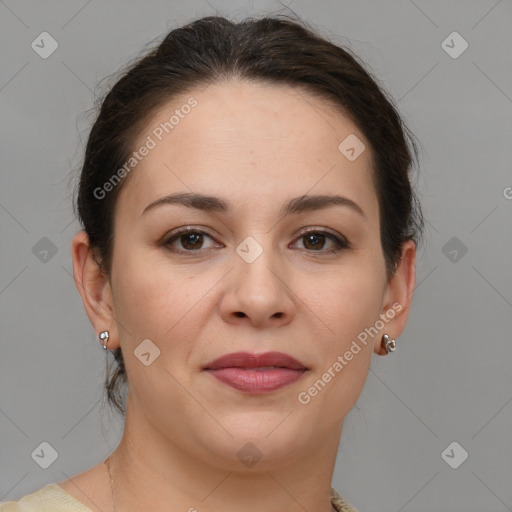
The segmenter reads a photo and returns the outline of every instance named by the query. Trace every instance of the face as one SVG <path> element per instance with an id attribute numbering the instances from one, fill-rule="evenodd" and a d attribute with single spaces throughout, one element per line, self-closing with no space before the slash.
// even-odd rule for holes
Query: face
<path id="1" fill-rule="evenodd" d="M 267 84 L 231 81 L 196 89 L 166 105 L 152 118 L 134 146 L 153 146 L 130 172 L 129 180 L 119 195 L 115 212 L 115 235 L 111 280 L 103 297 L 112 317 L 89 313 L 98 333 L 109 327 L 113 346 L 122 346 L 130 389 L 127 419 L 142 432 L 157 431 L 165 440 L 202 457 L 230 461 L 239 469 L 238 451 L 248 442 L 255 444 L 268 464 L 300 449 L 304 454 L 341 427 L 343 420 L 361 393 L 374 351 L 378 351 L 383 332 L 398 337 L 405 322 L 412 277 L 387 282 L 380 237 L 378 201 L 372 178 L 370 145 L 356 125 L 327 104 L 303 91 Z M 279 351 L 298 360 L 306 370 L 269 370 L 260 374 L 247 370 L 216 372 L 236 380 L 236 388 L 203 369 L 215 358 L 238 351 L 256 354 Z M 366 147 L 354 161 L 338 148 L 348 136 L 357 137 Z M 218 198 L 200 202 L 158 201 L 173 194 L 195 194 Z M 279 387 L 263 390 L 255 385 L 263 379 Z M 174 115 L 171 129 L 161 127 Z M 325 201 L 326 197 L 340 196 L 337 201 Z"/>

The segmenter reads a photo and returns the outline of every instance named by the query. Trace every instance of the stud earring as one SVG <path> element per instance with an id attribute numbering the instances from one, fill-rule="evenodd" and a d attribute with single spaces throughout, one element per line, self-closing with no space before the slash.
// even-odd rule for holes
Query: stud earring
<path id="1" fill-rule="evenodd" d="M 101 344 L 102 342 L 103 346 L 103 347 L 106 351 L 109 338 L 109 331 L 104 331 L 99 334 L 99 339 Z"/>
<path id="2" fill-rule="evenodd" d="M 382 340 L 382 344 L 384 347 L 387 353 L 392 352 L 396 350 L 396 341 L 395 339 L 391 339 L 387 334 L 384 334 Z"/>

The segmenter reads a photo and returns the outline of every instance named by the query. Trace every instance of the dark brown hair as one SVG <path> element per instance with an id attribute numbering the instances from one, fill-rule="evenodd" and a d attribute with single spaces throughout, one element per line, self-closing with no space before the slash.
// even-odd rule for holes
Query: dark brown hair
<path id="1" fill-rule="evenodd" d="M 301 20 L 279 15 L 257 19 L 251 18 L 238 23 L 216 16 L 202 18 L 169 32 L 161 42 L 130 65 L 100 103 L 101 108 L 90 132 L 78 186 L 75 210 L 91 244 L 100 267 L 110 278 L 114 235 L 113 230 L 113 215 L 117 196 L 129 177 L 128 175 L 103 198 L 98 198 L 94 191 L 103 186 L 125 163 L 134 149 L 134 142 L 156 110 L 175 97 L 198 86 L 218 82 L 223 79 L 236 78 L 298 87 L 334 105 L 352 119 L 370 143 L 373 156 L 373 178 L 379 203 L 381 223 L 381 242 L 389 280 L 401 258 L 403 243 L 410 239 L 419 245 L 424 226 L 420 204 L 410 182 L 409 171 L 418 154 L 414 138 L 401 119 L 391 99 L 353 54 L 319 35 Z M 108 367 L 105 385 L 108 400 L 122 415 L 126 414 L 125 401 L 121 398 L 120 381 L 126 384 L 126 373 L 122 353 L 119 347 L 114 353 L 116 368 L 111 375 Z"/>

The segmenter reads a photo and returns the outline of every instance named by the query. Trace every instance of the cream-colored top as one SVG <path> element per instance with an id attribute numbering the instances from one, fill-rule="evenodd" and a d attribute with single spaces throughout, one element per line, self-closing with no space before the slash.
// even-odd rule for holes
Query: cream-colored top
<path id="1" fill-rule="evenodd" d="M 91 510 L 55 483 L 51 483 L 42 488 L 15 501 L 11 501 L 0 503 L 0 512 L 91 512 Z M 331 502 L 334 508 L 339 512 L 357 512 L 335 489 L 331 487 Z"/>

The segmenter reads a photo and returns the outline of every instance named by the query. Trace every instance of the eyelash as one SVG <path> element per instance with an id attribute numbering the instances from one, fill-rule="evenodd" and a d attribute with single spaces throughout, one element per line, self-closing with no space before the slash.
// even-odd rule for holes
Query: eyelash
<path id="1" fill-rule="evenodd" d="M 316 229 L 311 229 L 301 232 L 297 239 L 298 240 L 307 235 L 313 234 L 322 235 L 335 242 L 338 247 L 337 249 L 319 250 L 309 250 L 305 249 L 307 252 L 325 254 L 334 254 L 346 249 L 352 249 L 351 244 L 346 239 L 338 237 L 329 232 Z M 170 246 L 172 242 L 187 234 L 194 233 L 208 236 L 212 239 L 214 238 L 206 232 L 193 228 L 183 228 L 173 234 L 165 239 L 162 245 L 163 245 L 170 251 L 179 254 L 194 255 L 201 252 L 203 249 L 193 250 L 187 250 L 171 249 Z M 211 250 L 214 248 L 210 248 L 206 250 Z"/>

